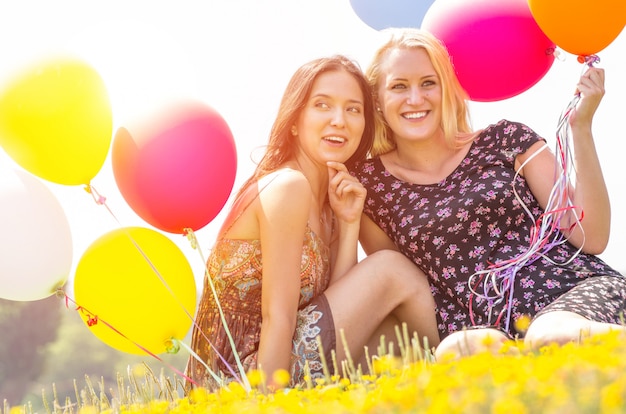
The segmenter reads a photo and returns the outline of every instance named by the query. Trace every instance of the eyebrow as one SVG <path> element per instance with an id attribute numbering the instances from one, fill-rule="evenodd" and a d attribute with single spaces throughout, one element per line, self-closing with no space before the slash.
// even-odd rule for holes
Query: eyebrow
<path id="1" fill-rule="evenodd" d="M 320 97 L 331 99 L 331 95 L 330 95 L 323 93 L 316 93 L 318 94 L 311 95 L 309 99 Z M 363 105 L 364 105 L 364 102 L 360 100 L 356 99 L 349 99 L 348 101 L 353 103 L 357 103 Z"/>

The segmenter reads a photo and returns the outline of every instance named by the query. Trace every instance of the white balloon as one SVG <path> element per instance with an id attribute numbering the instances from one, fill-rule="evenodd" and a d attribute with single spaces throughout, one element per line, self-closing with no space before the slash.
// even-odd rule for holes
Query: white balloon
<path id="1" fill-rule="evenodd" d="M 66 284 L 72 265 L 72 238 L 69 223 L 62 207 L 52 192 L 36 177 L 25 171 L 0 166 L 0 298 L 18 301 L 32 301 L 49 297 Z"/>

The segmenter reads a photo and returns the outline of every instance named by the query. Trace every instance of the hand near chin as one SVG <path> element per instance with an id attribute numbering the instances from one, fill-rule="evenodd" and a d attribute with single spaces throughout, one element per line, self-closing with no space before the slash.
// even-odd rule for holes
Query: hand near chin
<path id="1" fill-rule="evenodd" d="M 329 181 L 328 194 L 330 205 L 337 219 L 347 223 L 358 223 L 360 220 L 367 192 L 361 183 L 353 176 L 348 171 L 344 164 L 332 161 L 327 163 L 329 175 Z"/>

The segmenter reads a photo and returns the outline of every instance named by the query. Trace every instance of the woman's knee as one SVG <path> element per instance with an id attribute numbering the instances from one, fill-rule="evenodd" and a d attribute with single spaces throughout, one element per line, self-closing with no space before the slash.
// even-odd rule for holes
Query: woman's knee
<path id="1" fill-rule="evenodd" d="M 508 339 L 504 333 L 496 329 L 490 328 L 483 328 L 479 329 L 471 329 L 454 332 L 443 339 L 436 349 L 435 356 L 438 361 L 450 360 L 472 355 L 483 352 L 488 352 L 497 353 Z"/>
<path id="2" fill-rule="evenodd" d="M 543 346 L 553 344 L 557 344 L 561 345 L 573 341 L 577 342 L 590 335 L 590 327 L 591 321 L 575 313 L 563 311 L 553 311 L 538 316 L 530 325 L 524 337 L 525 346 L 531 349 L 537 349 Z"/>
<path id="3" fill-rule="evenodd" d="M 402 283 L 415 282 L 416 286 L 427 286 L 427 280 L 426 275 L 409 259 L 400 252 L 392 250 L 381 250 L 372 254 L 367 257 L 371 264 L 375 266 L 377 275 L 384 275 L 392 283 L 396 281 Z"/>

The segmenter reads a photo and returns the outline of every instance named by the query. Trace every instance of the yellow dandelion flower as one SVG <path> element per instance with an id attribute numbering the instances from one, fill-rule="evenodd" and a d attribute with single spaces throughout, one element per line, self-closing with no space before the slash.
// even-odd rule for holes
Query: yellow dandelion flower
<path id="1" fill-rule="evenodd" d="M 531 322 L 531 318 L 527 315 L 523 315 L 518 318 L 518 319 L 514 321 L 514 325 L 515 329 L 519 332 L 525 332 L 527 331 L 529 327 Z"/>
<path id="2" fill-rule="evenodd" d="M 260 386 L 264 384 L 266 379 L 264 372 L 260 370 L 254 369 L 255 370 L 251 370 L 247 373 L 247 377 L 249 382 L 252 387 L 256 387 Z"/>
<path id="3" fill-rule="evenodd" d="M 284 369 L 279 369 L 273 373 L 272 378 L 273 382 L 279 386 L 284 387 L 288 385 L 290 380 L 290 375 L 288 371 Z"/>

